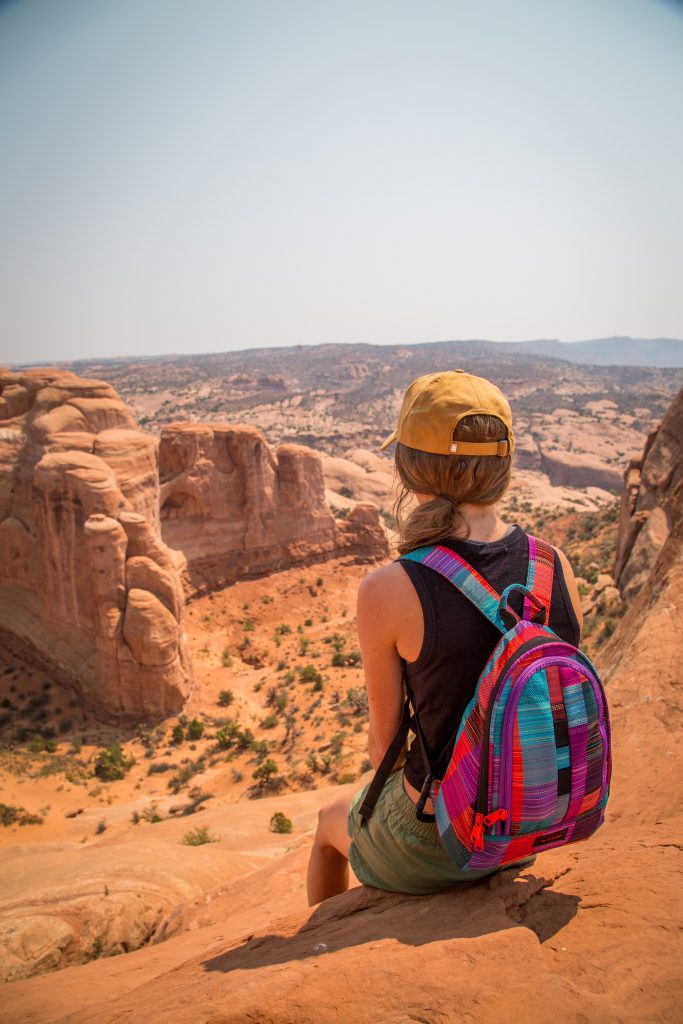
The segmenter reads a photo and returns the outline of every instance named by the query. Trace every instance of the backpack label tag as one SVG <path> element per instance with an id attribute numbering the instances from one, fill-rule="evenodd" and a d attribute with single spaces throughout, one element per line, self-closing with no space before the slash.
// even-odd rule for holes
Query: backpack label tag
<path id="1" fill-rule="evenodd" d="M 533 843 L 533 848 L 564 839 L 569 829 L 565 828 L 564 829 L 547 834 L 536 838 Z"/>

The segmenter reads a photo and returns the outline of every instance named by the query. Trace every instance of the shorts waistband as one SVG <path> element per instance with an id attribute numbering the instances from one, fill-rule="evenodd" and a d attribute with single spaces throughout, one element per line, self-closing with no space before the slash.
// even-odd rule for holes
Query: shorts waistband
<path id="1" fill-rule="evenodd" d="M 421 822 L 416 815 L 416 806 L 405 790 L 403 784 L 403 771 L 397 771 L 395 775 L 394 788 L 395 786 L 394 800 L 395 812 L 403 824 L 413 833 L 428 839 L 432 839 L 438 842 L 438 835 L 435 822 Z"/>

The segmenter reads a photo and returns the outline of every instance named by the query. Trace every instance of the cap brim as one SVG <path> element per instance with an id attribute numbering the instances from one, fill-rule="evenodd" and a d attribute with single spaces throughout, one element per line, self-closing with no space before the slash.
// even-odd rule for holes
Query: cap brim
<path id="1" fill-rule="evenodd" d="M 392 443 L 397 439 L 397 434 L 395 429 L 390 436 L 386 439 L 380 447 L 379 450 L 382 451 L 388 447 Z"/>

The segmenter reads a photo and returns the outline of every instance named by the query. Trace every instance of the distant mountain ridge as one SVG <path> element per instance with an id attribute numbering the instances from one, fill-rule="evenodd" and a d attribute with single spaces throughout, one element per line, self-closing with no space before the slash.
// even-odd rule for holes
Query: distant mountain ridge
<path id="1" fill-rule="evenodd" d="M 506 342 L 496 343 L 525 354 L 532 354 L 560 358 L 571 362 L 604 365 L 665 367 L 678 368 L 683 367 L 683 340 L 663 338 L 647 339 L 633 338 L 626 336 L 615 336 L 607 338 L 570 342 L 561 342 L 557 340 L 543 340 L 524 342 Z"/>
<path id="2" fill-rule="evenodd" d="M 352 352 L 360 359 L 369 354 L 379 358 L 406 351 L 433 350 L 447 351 L 454 357 L 469 357 L 486 354 L 492 357 L 523 355 L 555 359 L 583 365 L 664 368 L 683 368 L 683 340 L 666 338 L 643 339 L 626 336 L 616 336 L 607 338 L 567 342 L 551 339 L 524 341 L 494 341 L 482 339 L 451 339 L 427 342 L 377 344 L 364 342 L 343 342 L 236 349 L 229 349 L 221 352 L 171 353 L 163 355 L 126 355 L 50 362 L 50 366 L 60 366 L 79 374 L 94 372 L 101 375 L 108 368 L 139 364 L 186 363 L 195 366 L 201 361 L 209 365 L 239 357 L 256 363 L 269 356 L 275 366 L 285 367 L 289 355 L 305 353 L 307 362 L 320 360 L 327 365 L 331 355 Z M 37 363 L 9 363 L 15 371 L 46 365 L 44 361 Z"/>

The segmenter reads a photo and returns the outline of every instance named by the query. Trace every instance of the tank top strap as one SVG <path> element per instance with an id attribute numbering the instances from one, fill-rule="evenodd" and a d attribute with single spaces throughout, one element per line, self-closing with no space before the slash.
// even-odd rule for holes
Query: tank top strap
<path id="1" fill-rule="evenodd" d="M 449 548 L 441 544 L 417 549 L 403 555 L 401 560 L 410 560 L 424 565 L 438 573 L 450 582 L 473 604 L 477 607 L 495 627 L 505 634 L 507 628 L 500 614 L 500 596 L 490 583 L 461 556 Z"/>

